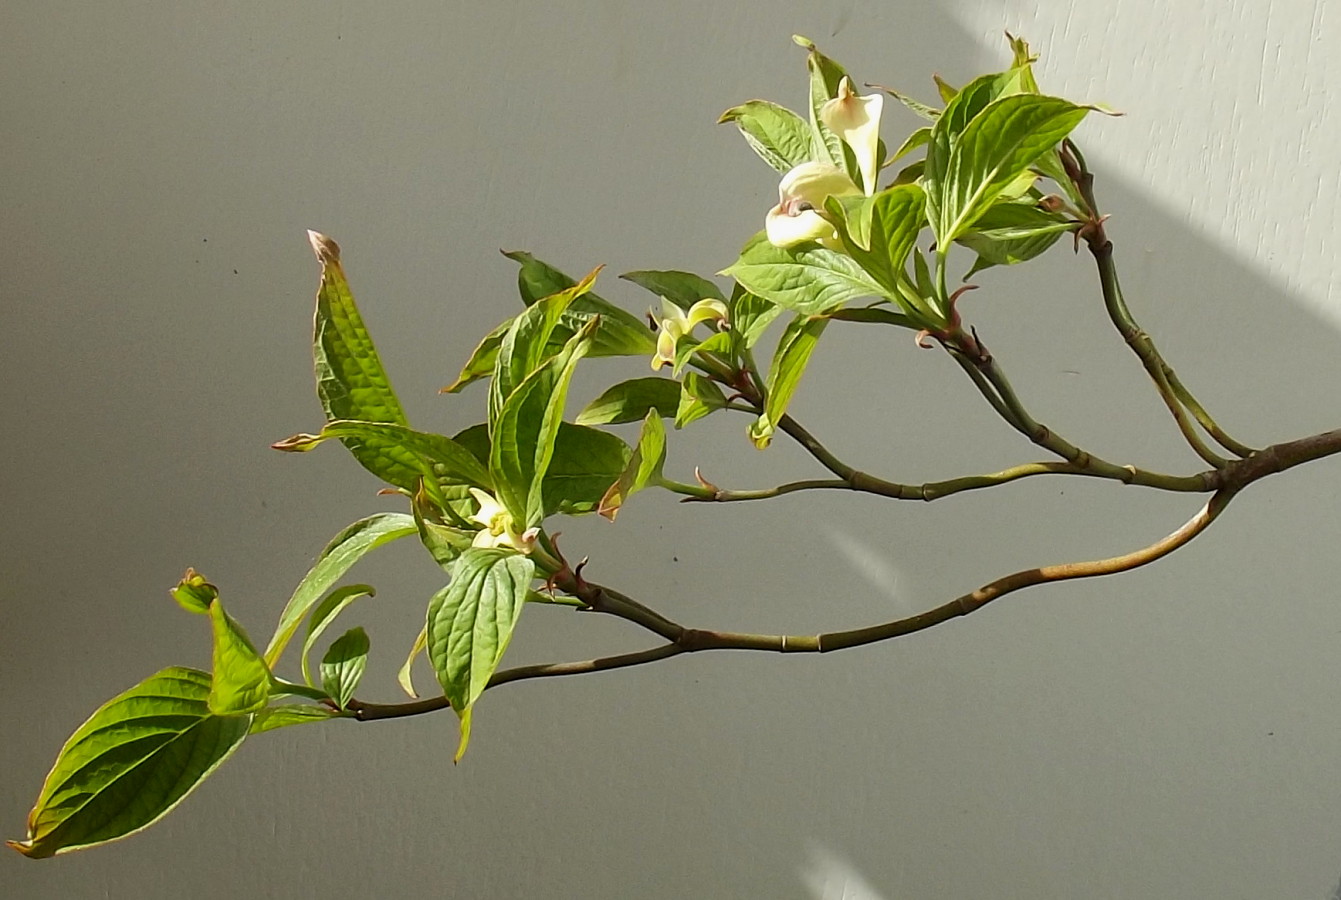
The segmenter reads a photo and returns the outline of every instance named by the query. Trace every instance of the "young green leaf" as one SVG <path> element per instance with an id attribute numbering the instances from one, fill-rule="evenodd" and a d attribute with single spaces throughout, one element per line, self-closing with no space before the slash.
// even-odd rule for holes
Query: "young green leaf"
<path id="1" fill-rule="evenodd" d="M 976 251 L 979 257 L 964 278 L 993 265 L 1011 265 L 1034 258 L 1049 249 L 1062 234 L 1074 230 L 1078 225 L 1064 216 L 1041 209 L 1030 203 L 1000 203 L 992 207 L 977 220 L 972 230 L 960 236 L 958 242 Z"/>
<path id="2" fill-rule="evenodd" d="M 577 363 L 590 350 L 592 334 L 601 322 L 596 318 L 575 335 L 560 353 L 534 372 L 510 394 L 499 413 L 491 433 L 490 470 L 495 486 L 495 495 L 513 517 L 520 530 L 536 525 L 544 518 L 543 480 L 554 450 L 570 382 Z"/>
<path id="3" fill-rule="evenodd" d="M 419 490 L 412 498 L 412 510 L 423 546 L 442 568 L 449 570 L 452 563 L 465 549 L 471 546 L 477 533 L 474 529 L 444 523 L 425 492 Z"/>
<path id="4" fill-rule="evenodd" d="M 389 423 L 339 420 L 328 423 L 319 434 L 298 434 L 270 446 L 275 449 L 288 452 L 307 452 L 330 438 L 353 439 L 359 442 L 363 451 L 360 461 L 368 470 L 385 482 L 406 491 L 414 491 L 422 479 L 431 479 L 434 488 L 446 488 L 465 484 L 491 490 L 492 484 L 489 473 L 471 453 L 446 436 L 413 430 L 403 425 Z"/>
<path id="5" fill-rule="evenodd" d="M 576 284 L 535 302 L 513 320 L 499 347 L 489 395 L 490 422 L 494 420 L 506 399 L 523 381 L 553 355 L 550 349 L 551 339 L 563 315 L 576 299 L 589 292 L 602 267 L 598 267 Z"/>
<path id="6" fill-rule="evenodd" d="M 772 246 L 764 232 L 760 232 L 746 244 L 738 261 L 721 273 L 733 277 L 748 291 L 781 307 L 806 315 L 822 314 L 853 300 L 865 297 L 892 298 L 849 256 L 814 245 L 803 245 L 787 249 Z"/>
<path id="7" fill-rule="evenodd" d="M 880 85 L 870 84 L 868 86 L 883 91 L 898 101 L 917 116 L 927 121 L 934 122 L 941 114 L 941 110 L 919 101 L 895 89 Z"/>
<path id="8" fill-rule="evenodd" d="M 751 429 L 751 439 L 760 450 L 768 446 L 777 425 L 790 403 L 819 338 L 828 323 L 827 318 L 798 315 L 788 325 L 777 347 L 767 380 L 767 390 L 764 411 Z"/>
<path id="9" fill-rule="evenodd" d="M 838 230 L 849 253 L 865 272 L 884 288 L 885 296 L 900 297 L 899 282 L 903 280 L 906 261 L 926 223 L 923 191 L 917 184 L 907 184 L 886 189 L 869 200 L 865 207 L 869 220 L 865 235 L 853 235 L 851 225 L 860 220 L 847 218 L 848 208 L 837 197 L 830 197 L 826 205 L 831 215 L 844 226 Z M 859 236 L 865 236 L 865 243 L 858 240 Z"/>
<path id="10" fill-rule="evenodd" d="M 273 668 L 290 640 L 309 612 L 358 560 L 371 550 L 402 537 L 418 533 L 413 517 L 402 513 L 379 513 L 352 523 L 333 538 L 323 550 L 286 605 L 264 655 L 267 665 Z"/>
<path id="11" fill-rule="evenodd" d="M 209 610 L 213 634 L 212 683 L 208 699 L 209 711 L 215 715 L 228 716 L 252 713 L 264 707 L 269 700 L 271 677 L 269 669 L 240 625 L 226 613 L 221 602 L 216 598 L 211 604 Z"/>
<path id="12" fill-rule="evenodd" d="M 604 494 L 625 469 L 632 450 L 621 438 L 614 434 L 585 426 L 562 423 L 559 428 L 553 451 L 542 482 L 542 492 L 546 517 L 553 514 L 580 515 L 596 511 Z"/>
<path id="13" fill-rule="evenodd" d="M 594 316 L 601 316 L 602 325 L 593 342 L 591 356 L 651 356 L 655 349 L 655 338 L 644 321 L 591 292 L 587 292 L 576 299 L 564 314 L 551 339 L 555 352 Z M 521 265 L 517 282 L 523 301 L 528 307 L 545 297 L 574 286 L 577 282 L 566 274 L 525 252 L 511 251 L 503 254 Z"/>
<path id="14" fill-rule="evenodd" d="M 845 148 L 840 138 L 825 125 L 820 116 L 820 111 L 824 104 L 837 96 L 840 82 L 847 73 L 841 65 L 821 53 L 812 41 L 800 35 L 793 35 L 793 41 L 808 51 L 807 60 L 810 88 L 810 123 L 815 135 L 815 159 L 833 164 L 845 169 L 853 178 L 859 178 L 854 161 L 848 159 L 851 155 Z"/>
<path id="15" fill-rule="evenodd" d="M 795 166 L 812 158 L 813 131 L 809 124 L 795 113 L 774 103 L 761 100 L 752 100 L 724 112 L 718 120 L 719 124 L 734 121 L 748 144 L 763 160 L 780 173 L 785 173 Z"/>
<path id="16" fill-rule="evenodd" d="M 1059 98 L 1028 94 L 1013 94 L 994 101 L 969 123 L 951 151 L 946 170 L 938 216 L 932 223 L 942 254 L 950 242 L 968 230 L 981 215 L 997 201 L 1003 190 L 1042 154 L 1066 137 L 1084 117 L 1090 109 Z"/>
<path id="17" fill-rule="evenodd" d="M 307 704 L 288 704 L 267 707 L 254 714 L 249 733 L 253 735 L 289 726 L 327 720 L 338 717 L 344 717 L 343 714 L 326 706 Z"/>
<path id="18" fill-rule="evenodd" d="M 412 679 L 412 673 L 413 665 L 418 656 L 426 649 L 427 637 L 427 626 L 421 629 L 397 675 L 398 683 L 406 694 L 415 700 L 419 696 L 414 687 Z"/>
<path id="19" fill-rule="evenodd" d="M 368 636 L 362 627 L 354 627 L 331 644 L 323 658 L 320 666 L 323 689 L 333 698 L 340 709 L 344 709 L 352 698 L 365 670 L 370 644 Z"/>
<path id="20" fill-rule="evenodd" d="M 510 328 L 513 319 L 508 319 L 496 327 L 483 338 L 476 347 L 453 383 L 440 389 L 440 393 L 458 393 L 466 386 L 493 373 L 497 354 L 504 335 Z"/>
<path id="21" fill-rule="evenodd" d="M 342 268 L 339 247 L 332 239 L 310 230 L 309 239 L 323 269 L 316 304 L 313 347 L 318 395 L 328 420 L 357 420 L 408 424 L 402 408 L 391 386 L 374 345 L 360 314 Z M 365 451 L 357 438 L 347 438 L 342 441 L 359 461 L 364 462 Z"/>
<path id="22" fill-rule="evenodd" d="M 631 455 L 624 471 L 610 487 L 600 502 L 599 514 L 614 522 L 620 508 L 630 496 L 660 478 L 666 454 L 664 425 L 656 411 L 649 411 L 643 422 L 639 440 Z"/>
<path id="23" fill-rule="evenodd" d="M 782 308 L 773 303 L 745 290 L 741 285 L 737 284 L 730 305 L 728 318 L 731 323 L 731 334 L 734 341 L 743 349 L 753 348 L 768 327 L 782 312 Z"/>
<path id="24" fill-rule="evenodd" d="M 27 839 L 7 843 L 28 857 L 41 858 L 113 841 L 146 828 L 171 810 L 238 747 L 249 731 L 249 716 L 216 716 L 209 712 L 210 675 L 196 670 L 176 667 L 165 669 L 103 705 L 65 742 L 28 818 Z"/>
<path id="25" fill-rule="evenodd" d="M 675 418 L 675 427 L 679 429 L 696 420 L 726 406 L 726 397 L 716 383 L 696 372 L 686 371 L 682 377 L 680 399 Z"/>
<path id="26" fill-rule="evenodd" d="M 578 414 L 575 420 L 578 425 L 622 424 L 642 420 L 650 409 L 656 409 L 661 416 L 673 417 L 679 401 L 679 385 L 673 380 L 655 376 L 650 376 L 620 382 L 605 391 Z"/>
<path id="27" fill-rule="evenodd" d="M 193 569 L 188 568 L 182 580 L 170 593 L 183 609 L 196 614 L 207 614 L 211 604 L 218 596 L 218 591 L 215 586 L 207 582 L 205 578 Z"/>
<path id="28" fill-rule="evenodd" d="M 308 621 L 307 634 L 303 643 L 300 659 L 302 675 L 308 685 L 314 685 L 309 666 L 308 659 L 311 649 L 327 628 L 344 609 L 356 599 L 366 596 L 375 596 L 375 591 L 371 586 L 359 584 L 341 587 L 331 592 L 313 612 Z"/>
<path id="29" fill-rule="evenodd" d="M 450 584 L 434 596 L 429 605 L 426 625 L 428 654 L 445 696 L 462 721 L 462 739 L 455 757 L 458 761 L 465 751 L 469 736 L 469 717 L 475 702 L 485 689 L 510 641 L 534 575 L 534 564 L 528 557 L 499 549 L 471 548 L 459 558 Z"/>
<path id="30" fill-rule="evenodd" d="M 718 286 L 713 282 L 692 273 L 670 270 L 644 270 L 624 273 L 618 277 L 632 282 L 660 297 L 664 297 L 686 311 L 699 301 L 705 299 L 725 300 Z"/>

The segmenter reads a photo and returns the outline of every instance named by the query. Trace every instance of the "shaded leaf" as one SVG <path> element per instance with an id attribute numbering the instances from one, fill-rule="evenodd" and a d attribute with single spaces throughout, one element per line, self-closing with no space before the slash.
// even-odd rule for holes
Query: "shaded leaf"
<path id="1" fill-rule="evenodd" d="M 650 355 L 655 352 L 655 337 L 644 321 L 590 291 L 575 299 L 564 315 L 551 338 L 555 350 L 561 347 L 594 316 L 601 316 L 602 327 L 594 337 L 591 356 L 631 356 Z M 521 265 L 517 282 L 523 301 L 528 307 L 543 298 L 573 286 L 578 282 L 557 269 L 525 252 L 511 251 L 503 254 Z"/>
<path id="2" fill-rule="evenodd" d="M 696 420 L 726 406 L 726 397 L 715 382 L 693 371 L 686 371 L 681 382 L 681 395 L 675 418 L 675 427 L 679 429 Z"/>
<path id="3" fill-rule="evenodd" d="M 674 380 L 655 376 L 650 376 L 620 382 L 605 391 L 578 414 L 575 421 L 579 425 L 620 424 L 642 420 L 650 409 L 655 409 L 664 417 L 674 416 L 679 401 L 680 387 Z"/>
<path id="4" fill-rule="evenodd" d="M 618 277 L 632 282 L 660 297 L 665 297 L 686 312 L 700 299 L 713 299 L 721 301 L 725 299 L 717 285 L 711 281 L 691 273 L 671 270 L 645 270 L 624 273 Z"/>
<path id="5" fill-rule="evenodd" d="M 307 635 L 303 643 L 300 659 L 303 678 L 308 685 L 313 685 L 308 659 L 311 649 L 327 628 L 344 609 L 356 599 L 366 596 L 375 596 L 375 591 L 371 586 L 359 584 L 342 587 L 331 592 L 313 612 L 308 621 Z"/>
<path id="6" fill-rule="evenodd" d="M 370 644 L 368 636 L 362 627 L 354 627 L 333 642 L 323 657 L 320 667 L 323 689 L 333 698 L 340 709 L 345 709 L 353 695 L 365 671 Z"/>

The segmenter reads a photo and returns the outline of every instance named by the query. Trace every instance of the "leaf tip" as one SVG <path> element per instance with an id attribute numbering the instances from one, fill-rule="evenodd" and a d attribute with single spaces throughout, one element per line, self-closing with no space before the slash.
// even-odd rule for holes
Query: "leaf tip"
<path id="1" fill-rule="evenodd" d="M 338 264 L 340 257 L 339 245 L 331 238 L 314 230 L 309 229 L 307 232 L 309 240 L 316 256 L 322 264 Z"/>
<path id="2" fill-rule="evenodd" d="M 21 841 L 7 840 L 5 845 L 29 858 L 36 859 L 45 858 L 53 855 L 48 852 L 43 852 L 30 840 Z"/>
<path id="3" fill-rule="evenodd" d="M 797 45 L 809 51 L 813 51 L 817 48 L 813 41 L 803 35 L 793 34 L 792 37 L 792 41 Z"/>

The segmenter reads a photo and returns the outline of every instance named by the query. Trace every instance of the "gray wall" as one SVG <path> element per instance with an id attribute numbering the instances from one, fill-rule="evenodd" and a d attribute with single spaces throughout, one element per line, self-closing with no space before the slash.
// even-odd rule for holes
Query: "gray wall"
<path id="1" fill-rule="evenodd" d="M 1185 377 L 1230 427 L 1258 444 L 1337 426 L 1341 310 L 1330 242 L 1337 216 L 1336 22 L 1310 2 L 1158 4 L 939 3 L 211 4 L 10 2 L 1 7 L 0 353 L 8 405 L 0 527 L 0 818 L 13 838 L 61 741 L 99 702 L 167 664 L 208 665 L 208 633 L 165 594 L 188 564 L 220 584 L 234 614 L 263 636 L 317 550 L 345 522 L 394 504 L 336 447 L 293 458 L 266 450 L 267 442 L 320 425 L 307 348 L 316 268 L 302 231 L 313 226 L 339 239 L 366 317 L 415 424 L 449 431 L 483 419 L 482 393 L 437 397 L 480 335 L 513 309 L 513 267 L 496 249 L 525 248 L 568 269 L 722 268 L 773 200 L 774 177 L 715 116 L 750 96 L 804 104 L 803 56 L 787 38 L 805 32 L 860 76 L 931 97 L 930 71 L 960 81 L 1003 61 L 1002 29 L 1022 31 L 1043 54 L 1044 88 L 1108 102 L 1129 115 L 1083 125 L 1134 308 Z M 167 820 L 122 844 L 39 864 L 0 855 L 5 895 L 24 898 L 313 897 L 1330 897 L 1341 872 L 1341 611 L 1337 602 L 1337 463 L 1325 461 L 1250 490 L 1209 534 L 1168 560 L 1128 576 L 1034 590 L 931 633 L 825 658 L 709 654 L 619 673 L 506 687 L 481 703 L 470 755 L 453 768 L 454 717 L 298 728 L 256 738 Z M 618 521 L 565 524 L 565 547 L 592 556 L 592 574 L 702 627 L 805 631 L 856 626 L 929 607 L 1013 568 L 1128 551 L 1171 531 L 1200 501 L 1112 485 L 1037 480 L 927 506 L 832 495 L 710 509 L 641 496 Z M 1136 364 L 1105 324 L 1088 260 L 1061 249 L 1028 270 L 986 273 L 966 305 L 1038 417 L 1107 457 L 1187 472 L 1195 469 Z M 832 327 L 794 412 L 854 465 L 909 482 L 992 469 L 1036 456 L 989 413 L 942 354 L 915 351 L 908 335 Z M 396 700 L 394 673 L 439 580 L 434 566 L 406 542 L 356 570 L 381 590 L 355 614 L 374 639 L 366 698 Z M 705 421 L 673 442 L 670 470 L 686 479 L 696 464 L 723 486 L 760 487 L 816 471 L 791 445 L 754 452 L 739 420 Z M 622 623 L 535 607 L 509 653 L 517 662 L 575 658 L 650 644 Z M 578 393 L 646 369 L 631 361 L 594 363 Z M 606 294 L 640 310 L 647 296 L 606 276 Z M 886 136 L 916 123 L 891 113 Z"/>

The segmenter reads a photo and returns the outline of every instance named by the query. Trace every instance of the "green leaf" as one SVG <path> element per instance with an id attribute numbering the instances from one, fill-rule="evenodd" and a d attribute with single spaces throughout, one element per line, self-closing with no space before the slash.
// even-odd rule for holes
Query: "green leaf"
<path id="1" fill-rule="evenodd" d="M 354 627 L 333 642 L 323 657 L 320 668 L 323 688 L 335 701 L 340 709 L 345 709 L 353 695 L 365 671 L 370 644 L 368 636 L 362 627 Z"/>
<path id="2" fill-rule="evenodd" d="M 412 678 L 412 668 L 417 657 L 425 650 L 427 641 L 427 625 L 420 631 L 397 675 L 397 681 L 407 695 L 416 700 L 419 696 L 413 685 Z"/>
<path id="3" fill-rule="evenodd" d="M 682 389 L 675 419 L 675 427 L 679 429 L 696 420 L 726 406 L 726 397 L 716 383 L 696 372 L 685 371 L 681 385 Z"/>
<path id="4" fill-rule="evenodd" d="M 928 144 L 931 138 L 932 128 L 925 126 L 914 130 L 899 147 L 893 155 L 886 160 L 885 165 L 889 165 L 916 149 Z"/>
<path id="5" fill-rule="evenodd" d="M 878 85 L 869 85 L 883 91 L 898 101 L 919 117 L 933 123 L 941 114 L 941 110 L 919 101 L 894 89 Z"/>
<path id="6" fill-rule="evenodd" d="M 309 231 L 310 241 L 322 266 L 322 276 L 316 302 L 313 347 L 318 395 L 328 420 L 355 420 L 409 424 L 394 392 L 350 290 L 341 265 L 338 244 L 323 235 Z M 358 438 L 347 438 L 342 440 L 353 455 L 366 466 L 368 453 Z"/>
<path id="7" fill-rule="evenodd" d="M 252 713 L 264 707 L 269 700 L 271 677 L 269 669 L 240 625 L 226 612 L 217 597 L 209 606 L 213 637 L 212 672 L 212 684 L 208 699 L 209 711 L 215 715 L 228 716 Z"/>
<path id="8" fill-rule="evenodd" d="M 731 300 L 729 318 L 733 338 L 745 349 L 751 349 L 762 336 L 768 327 L 783 311 L 779 306 L 745 290 L 741 285 L 737 284 Z"/>
<path id="9" fill-rule="evenodd" d="M 812 129 L 803 119 L 790 110 L 768 101 L 753 100 L 727 110 L 719 119 L 719 124 L 734 121 L 749 145 L 763 160 L 780 173 L 785 173 L 797 165 L 812 159 Z"/>
<path id="10" fill-rule="evenodd" d="M 964 279 L 979 271 L 994 265 L 1011 265 L 1034 258 L 1049 249 L 1062 234 L 1074 230 L 1078 225 L 1064 216 L 1041 209 L 1030 203 L 1001 203 L 992 207 L 979 218 L 972 230 L 959 237 L 958 242 L 976 251 L 979 257 Z"/>
<path id="11" fill-rule="evenodd" d="M 746 244 L 738 261 L 720 274 L 732 276 L 747 290 L 781 307 L 806 315 L 821 314 L 861 297 L 887 297 L 881 287 L 849 256 L 811 244 L 786 249 L 773 246 L 761 231 Z"/>
<path id="12" fill-rule="evenodd" d="M 606 493 L 600 503 L 599 514 L 614 522 L 620 509 L 630 496 L 660 478 L 666 455 L 665 432 L 661 417 L 654 411 L 649 411 L 643 422 L 639 440 L 631 455 L 624 471 Z"/>
<path id="13" fill-rule="evenodd" d="M 363 451 L 358 461 L 384 482 L 412 493 L 423 479 L 429 479 L 436 493 L 465 484 L 491 490 L 492 482 L 489 473 L 470 452 L 446 436 L 413 430 L 403 425 L 378 422 L 340 420 L 328 423 L 317 435 L 301 433 L 271 445 L 275 449 L 287 452 L 305 452 L 332 438 L 358 440 Z"/>
<path id="14" fill-rule="evenodd" d="M 207 582 L 205 578 L 193 569 L 188 568 L 182 580 L 170 593 L 182 608 L 196 614 L 207 614 L 211 603 L 218 598 L 218 591 L 215 586 Z"/>
<path id="15" fill-rule="evenodd" d="M 311 649 L 327 628 L 344 609 L 356 599 L 366 596 L 375 596 L 375 590 L 371 586 L 359 584 L 341 587 L 331 592 L 313 612 L 308 621 L 307 634 L 302 647 L 300 659 L 303 678 L 308 685 L 313 685 L 308 659 Z"/>
<path id="16" fill-rule="evenodd" d="M 618 277 L 632 282 L 660 297 L 665 297 L 686 312 L 699 300 L 706 299 L 725 300 L 718 286 L 713 282 L 692 273 L 670 270 L 645 270 L 624 273 Z"/>
<path id="17" fill-rule="evenodd" d="M 489 397 L 490 422 L 494 420 L 506 399 L 520 384 L 554 354 L 550 350 L 551 339 L 563 315 L 577 298 L 589 292 L 602 267 L 597 267 L 578 283 L 537 301 L 515 318 L 504 336 L 498 352 Z"/>
<path id="18" fill-rule="evenodd" d="M 941 252 L 955 239 L 969 229 L 980 216 L 997 201 L 1003 190 L 1041 155 L 1067 136 L 1084 117 L 1089 109 L 1059 98 L 1028 94 L 1015 94 L 993 101 L 968 125 L 950 153 L 938 215 L 932 222 Z"/>
<path id="19" fill-rule="evenodd" d="M 211 676 L 196 669 L 167 668 L 104 704 L 65 742 L 29 816 L 26 840 L 8 842 L 11 847 L 34 859 L 109 842 L 145 829 L 170 811 L 235 750 L 248 733 L 250 716 L 213 716 L 208 709 Z"/>
<path id="20" fill-rule="evenodd" d="M 912 329 L 918 329 L 918 325 L 906 315 L 892 311 L 884 307 L 861 307 L 841 309 L 827 315 L 830 319 L 860 323 L 875 323 L 892 325 Z"/>
<path id="21" fill-rule="evenodd" d="M 620 382 L 605 391 L 578 414 L 575 421 L 579 425 L 620 424 L 642 420 L 650 409 L 656 409 L 661 416 L 673 417 L 679 401 L 680 386 L 673 380 L 655 376 L 650 376 Z"/>
<path id="22" fill-rule="evenodd" d="M 847 73 L 842 66 L 819 51 L 813 42 L 799 35 L 793 35 L 793 41 L 808 51 L 807 60 L 810 89 L 810 122 L 815 135 L 815 158 L 844 168 L 855 179 L 861 177 L 839 137 L 824 124 L 819 114 L 824 104 L 837 96 L 840 82 Z"/>
<path id="23" fill-rule="evenodd" d="M 534 575 L 534 563 L 526 556 L 497 549 L 471 548 L 459 558 L 450 584 L 434 596 L 429 605 L 426 624 L 428 654 L 445 696 L 462 721 L 462 739 L 455 757 L 458 761 L 465 751 L 469 737 L 469 716 L 475 702 L 485 689 L 510 641 Z"/>
<path id="24" fill-rule="evenodd" d="M 632 450 L 618 435 L 584 426 L 562 423 L 559 428 L 552 455 L 544 476 L 542 489 L 546 517 L 555 513 L 579 515 L 596 511 L 604 494 L 625 469 Z"/>
<path id="25" fill-rule="evenodd" d="M 591 355 L 599 357 L 652 355 L 655 351 L 656 339 L 644 321 L 591 292 L 587 292 L 575 300 L 562 317 L 560 325 L 553 334 L 552 341 L 556 350 L 595 316 L 601 316 L 602 325 L 593 342 Z M 523 301 L 528 307 L 543 298 L 572 287 L 577 283 L 574 279 L 528 253 L 520 251 L 510 251 L 503 254 L 521 265 L 517 282 Z"/>
<path id="26" fill-rule="evenodd" d="M 425 493 L 418 491 L 412 499 L 412 510 L 422 543 L 436 562 L 445 569 L 449 570 L 452 562 L 467 548 L 471 546 L 477 532 L 473 529 L 445 524 L 440 519 Z"/>
<path id="27" fill-rule="evenodd" d="M 497 354 L 505 333 L 509 330 L 513 319 L 508 319 L 496 327 L 484 337 L 476 347 L 453 383 L 441 389 L 439 393 L 458 393 L 467 385 L 492 374 L 494 369 Z"/>
<path id="28" fill-rule="evenodd" d="M 750 430 L 751 439 L 760 450 L 768 446 L 777 425 L 789 405 L 819 338 L 828 323 L 828 318 L 797 315 L 788 325 L 777 347 L 767 380 L 767 389 L 764 411 Z"/>
<path id="29" fill-rule="evenodd" d="M 264 655 L 267 664 L 273 668 L 290 640 L 308 613 L 360 558 L 370 551 L 391 541 L 418 532 L 413 517 L 402 513 L 379 513 L 352 523 L 333 538 L 323 550 L 286 605 Z"/>
<path id="30" fill-rule="evenodd" d="M 266 707 L 254 715 L 249 734 L 254 735 L 288 726 L 328 720 L 332 718 L 344 717 L 341 713 L 328 707 L 308 704 L 290 704 Z"/>
<path id="31" fill-rule="evenodd" d="M 865 272 L 884 288 L 887 296 L 899 296 L 899 283 L 903 279 L 906 260 L 926 222 L 923 191 L 917 184 L 908 184 L 889 188 L 871 198 L 868 208 L 870 219 L 865 243 L 858 242 L 850 227 L 851 221 L 846 218 L 847 210 L 838 198 L 830 197 L 826 206 L 831 214 L 844 225 L 839 230 L 849 253 Z"/>
<path id="32" fill-rule="evenodd" d="M 495 484 L 495 495 L 513 517 L 520 531 L 535 525 L 543 519 L 543 480 L 553 452 L 570 382 L 577 363 L 590 350 L 592 333 L 599 326 L 600 320 L 594 319 L 571 339 L 562 351 L 533 373 L 514 390 L 503 405 L 492 430 L 489 468 Z"/>
<path id="33" fill-rule="evenodd" d="M 937 226 L 941 219 L 941 208 L 944 202 L 945 179 L 947 175 L 952 147 L 957 144 L 965 128 L 993 101 L 1003 96 L 1019 93 L 1024 89 L 1024 77 L 1018 70 L 1011 70 L 1006 72 L 983 75 L 973 80 L 961 90 L 948 96 L 946 109 L 934 124 L 928 141 L 923 175 L 929 218 L 938 237 L 941 233 Z M 938 86 L 945 86 L 937 79 Z"/>

